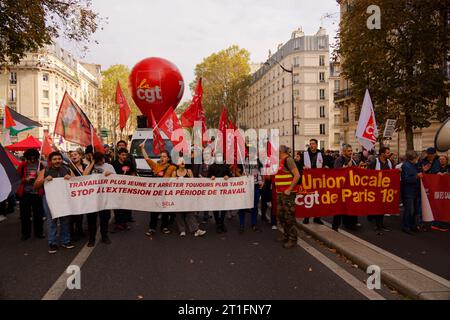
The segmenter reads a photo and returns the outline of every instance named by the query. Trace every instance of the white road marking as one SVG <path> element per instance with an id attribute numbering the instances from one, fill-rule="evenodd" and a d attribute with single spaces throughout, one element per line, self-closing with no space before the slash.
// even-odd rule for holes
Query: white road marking
<path id="1" fill-rule="evenodd" d="M 67 288 L 67 279 L 72 275 L 66 273 L 67 267 L 53 285 L 43 297 L 41 300 L 59 300 L 64 293 Z M 86 244 L 74 259 L 69 265 L 75 265 L 82 269 L 83 264 L 84 264 L 95 248 L 98 242 L 97 240 L 95 247 L 89 248 Z"/>
<path id="2" fill-rule="evenodd" d="M 387 300 L 375 291 L 367 288 L 367 285 L 352 275 L 344 269 L 324 255 L 304 241 L 305 240 L 298 239 L 298 245 L 307 252 L 337 275 L 352 287 L 360 293 L 370 300 Z"/>

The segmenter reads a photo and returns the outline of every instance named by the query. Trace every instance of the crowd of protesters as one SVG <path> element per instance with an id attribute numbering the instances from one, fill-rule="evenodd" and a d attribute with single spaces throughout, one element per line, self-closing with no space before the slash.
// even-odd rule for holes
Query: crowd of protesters
<path id="1" fill-rule="evenodd" d="M 363 151 L 355 153 L 351 145 L 345 144 L 339 152 L 318 150 L 318 140 L 312 139 L 309 143 L 309 147 L 305 152 L 298 151 L 294 154 L 285 146 L 280 146 L 280 164 L 278 177 L 289 177 L 287 181 L 277 181 L 276 176 L 262 175 L 262 164 L 251 165 L 247 162 L 241 165 L 229 165 L 223 163 L 223 154 L 213 151 L 211 145 L 205 150 L 202 164 L 186 164 L 183 157 L 174 165 L 168 151 L 161 152 L 159 161 L 152 160 L 145 151 L 144 144 L 140 145 L 141 153 L 151 169 L 154 177 L 181 179 L 210 178 L 210 179 L 239 177 L 243 175 L 253 175 L 255 184 L 254 207 L 248 210 L 239 210 L 239 234 L 244 233 L 247 228 L 246 217 L 250 212 L 250 231 L 261 232 L 260 223 L 269 223 L 274 231 L 281 226 L 284 233 L 278 240 L 283 243 L 284 248 L 293 248 L 297 242 L 297 222 L 295 218 L 295 194 L 304 171 L 317 168 L 336 168 L 357 167 L 372 170 L 401 170 L 401 182 L 402 230 L 408 234 L 427 231 L 431 228 L 443 232 L 448 231 L 447 224 L 436 222 L 429 226 L 421 221 L 420 180 L 424 174 L 450 174 L 447 156 L 438 156 L 434 148 L 429 148 L 420 154 L 409 150 L 404 157 L 398 158 L 386 147 L 381 147 L 377 155 L 373 152 Z M 104 153 L 96 152 L 91 147 L 70 151 L 68 157 L 60 152 L 53 152 L 46 161 L 39 161 L 40 155 L 37 150 L 27 150 L 24 155 L 24 162 L 17 168 L 22 180 L 17 196 L 20 204 L 21 234 L 24 242 L 33 234 L 36 238 L 45 239 L 43 223 L 47 221 L 47 236 L 50 253 L 55 254 L 60 246 L 69 249 L 74 247 L 73 243 L 86 236 L 82 215 L 53 219 L 45 197 L 43 185 L 55 178 L 71 179 L 76 176 L 84 176 L 92 174 L 102 174 L 137 175 L 136 161 L 129 152 L 125 141 L 120 141 L 113 152 L 106 144 Z M 209 212 L 188 212 L 180 214 L 149 212 L 149 226 L 146 236 L 156 237 L 158 221 L 162 234 L 171 234 L 176 228 L 181 238 L 191 234 L 196 237 L 203 237 L 206 233 L 206 226 L 211 217 Z M 87 214 L 87 226 L 88 246 L 93 247 L 96 241 L 97 225 L 99 220 L 101 240 L 106 245 L 111 244 L 109 226 L 112 211 L 107 210 Z M 130 230 L 134 221 L 131 210 L 114 210 L 114 225 L 111 232 L 116 233 Z M 334 216 L 331 228 L 338 231 L 342 224 L 347 229 L 354 230 L 362 227 L 357 216 Z M 226 219 L 227 211 L 216 211 L 211 213 L 215 220 L 216 233 L 227 233 Z M 384 224 L 384 212 L 367 218 L 373 223 L 375 232 L 380 235 L 391 230 Z M 16 198 L 11 198 L 0 204 L 0 213 L 14 210 Z M 324 224 L 320 218 L 313 218 L 313 223 Z M 305 218 L 302 223 L 309 224 L 311 219 Z M 196 157 L 195 149 L 191 156 Z"/>

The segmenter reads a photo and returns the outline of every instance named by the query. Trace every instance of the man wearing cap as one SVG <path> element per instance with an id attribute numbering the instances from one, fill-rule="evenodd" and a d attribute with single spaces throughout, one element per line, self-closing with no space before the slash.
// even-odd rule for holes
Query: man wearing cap
<path id="1" fill-rule="evenodd" d="M 438 157 L 437 153 L 435 148 L 428 148 L 426 151 L 426 155 L 425 159 L 423 159 L 421 164 L 423 173 L 426 174 L 435 174 L 439 173 L 440 169 L 439 155 Z"/>

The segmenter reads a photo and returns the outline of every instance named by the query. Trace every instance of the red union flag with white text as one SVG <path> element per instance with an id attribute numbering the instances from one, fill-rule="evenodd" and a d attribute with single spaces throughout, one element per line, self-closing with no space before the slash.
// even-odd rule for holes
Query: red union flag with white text
<path id="1" fill-rule="evenodd" d="M 378 130 L 376 122 L 375 115 L 372 102 L 369 91 L 367 89 L 366 92 L 358 124 L 358 127 L 356 132 L 356 136 L 361 145 L 366 149 L 370 151 L 370 150 L 374 149 L 378 136 Z"/>

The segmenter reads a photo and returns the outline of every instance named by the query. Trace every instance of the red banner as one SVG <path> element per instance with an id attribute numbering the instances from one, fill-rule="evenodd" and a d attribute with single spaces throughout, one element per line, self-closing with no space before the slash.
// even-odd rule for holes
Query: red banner
<path id="1" fill-rule="evenodd" d="M 436 221 L 445 222 L 450 222 L 450 175 L 445 174 L 443 175 L 424 175 L 422 182 L 422 203 L 423 221 L 428 222 Z"/>
<path id="2" fill-rule="evenodd" d="M 400 188 L 400 172 L 397 170 L 387 170 L 379 171 L 356 168 L 303 170 L 302 185 L 296 199 L 296 215 L 298 218 L 313 217 L 320 217 L 340 215 L 363 216 L 382 214 L 400 214 L 399 206 Z"/>

